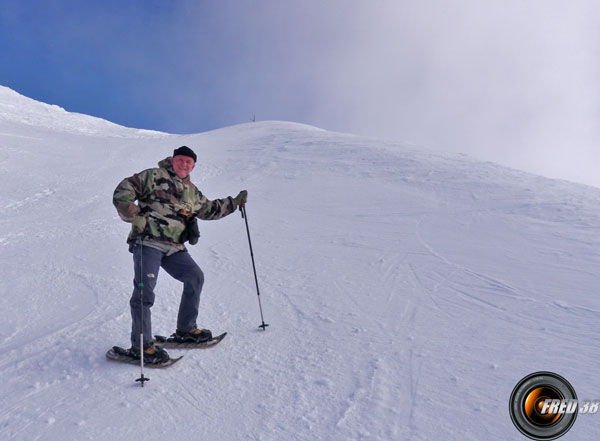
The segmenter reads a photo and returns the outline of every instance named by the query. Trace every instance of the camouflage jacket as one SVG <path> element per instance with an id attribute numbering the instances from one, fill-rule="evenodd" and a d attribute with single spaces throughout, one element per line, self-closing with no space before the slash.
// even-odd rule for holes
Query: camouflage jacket
<path id="1" fill-rule="evenodd" d="M 168 157 L 158 163 L 159 168 L 148 169 L 122 180 L 115 190 L 113 196 L 113 202 L 121 219 L 134 224 L 128 238 L 129 243 L 134 242 L 140 235 L 144 238 L 174 246 L 182 251 L 186 249 L 179 239 L 186 226 L 186 221 L 194 217 L 204 220 L 216 220 L 234 212 L 237 207 L 235 200 L 231 197 L 210 201 L 198 190 L 188 177 L 181 179 L 175 174 Z"/>

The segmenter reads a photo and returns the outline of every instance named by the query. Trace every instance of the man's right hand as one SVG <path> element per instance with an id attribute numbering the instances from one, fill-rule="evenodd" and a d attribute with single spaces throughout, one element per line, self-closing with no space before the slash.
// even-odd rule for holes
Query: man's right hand
<path id="1" fill-rule="evenodd" d="M 131 223 L 138 234 L 140 234 L 144 232 L 147 222 L 147 221 L 146 217 L 142 216 L 136 216 Z"/>

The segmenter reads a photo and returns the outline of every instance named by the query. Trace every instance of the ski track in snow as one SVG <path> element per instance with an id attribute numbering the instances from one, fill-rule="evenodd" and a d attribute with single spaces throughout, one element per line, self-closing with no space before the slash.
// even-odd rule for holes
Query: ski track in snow
<path id="1" fill-rule="evenodd" d="M 37 106 L 8 94 L 12 111 L 33 112 L 0 120 L 0 168 L 9 175 L 0 198 L 0 287 L 5 304 L 0 316 L 4 406 L 0 421 L 0 439 L 29 440 L 163 439 L 258 440 L 522 440 L 508 417 L 508 396 L 519 379 L 536 370 L 553 370 L 571 380 L 580 396 L 597 397 L 600 391 L 595 381 L 599 351 L 594 330 L 600 314 L 598 295 L 600 190 L 546 179 L 463 157 L 439 154 L 397 143 L 334 133 L 292 123 L 268 122 L 242 125 L 196 135 L 165 135 L 115 127 L 80 117 L 63 120 L 64 111 Z M 107 362 L 103 354 L 111 345 L 128 345 L 130 321 L 128 303 L 132 290 L 131 257 L 124 242 L 129 227 L 120 221 L 111 204 L 112 191 L 122 178 L 154 165 L 180 144 L 196 147 L 200 160 L 191 178 L 210 199 L 249 190 L 248 214 L 267 329 L 262 331 L 244 223 L 237 213 L 217 222 L 202 222 L 200 243 L 189 249 L 206 275 L 198 324 L 229 335 L 216 348 L 182 352 L 185 358 L 171 369 L 146 371 L 151 380 L 143 389 L 135 382 L 139 369 Z M 154 333 L 173 332 L 181 286 L 161 271 L 153 314 Z M 593 439 L 595 428 L 592 418 L 581 416 L 563 440 Z M 74 120 L 90 126 L 73 131 Z M 149 430 L 139 431 L 139 422 L 146 422 Z"/>
<path id="2" fill-rule="evenodd" d="M 6 209 L 13 209 L 22 207 L 23 205 L 36 203 L 38 201 L 42 198 L 48 197 L 52 195 L 54 191 L 50 189 L 44 189 L 43 191 L 15 202 L 10 203 L 3 208 Z"/>

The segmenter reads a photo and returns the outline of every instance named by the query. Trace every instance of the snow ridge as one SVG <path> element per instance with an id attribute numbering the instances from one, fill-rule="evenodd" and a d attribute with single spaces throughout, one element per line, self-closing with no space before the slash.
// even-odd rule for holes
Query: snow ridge
<path id="1" fill-rule="evenodd" d="M 54 131 L 84 134 L 94 136 L 129 137 L 157 137 L 164 136 L 164 133 L 156 131 L 126 128 L 103 119 L 77 113 L 71 113 L 60 107 L 39 102 L 24 96 L 4 86 L 0 86 L 0 124 L 14 125 L 19 124 L 49 129 Z"/>

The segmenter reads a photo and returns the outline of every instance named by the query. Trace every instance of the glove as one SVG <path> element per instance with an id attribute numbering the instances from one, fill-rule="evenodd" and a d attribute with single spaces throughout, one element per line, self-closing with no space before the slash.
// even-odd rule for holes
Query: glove
<path id="1" fill-rule="evenodd" d="M 146 217 L 142 216 L 137 216 L 133 218 L 132 224 L 134 229 L 137 234 L 142 234 L 144 231 L 147 224 L 147 220 Z"/>
<path id="2" fill-rule="evenodd" d="M 248 193 L 246 190 L 242 190 L 234 199 L 235 203 L 236 203 L 236 207 L 243 206 L 246 204 L 247 200 Z"/>

